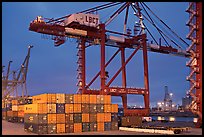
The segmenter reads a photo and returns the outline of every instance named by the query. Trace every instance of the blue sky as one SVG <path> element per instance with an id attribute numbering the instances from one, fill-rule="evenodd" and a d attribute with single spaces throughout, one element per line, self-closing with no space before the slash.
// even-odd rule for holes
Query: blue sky
<path id="1" fill-rule="evenodd" d="M 34 46 L 31 52 L 27 81 L 28 91 L 30 95 L 34 95 L 44 93 L 76 93 L 77 87 L 76 85 L 77 81 L 76 77 L 77 75 L 77 63 L 76 65 L 77 57 L 76 40 L 69 40 L 64 44 L 59 47 L 54 47 L 53 41 L 44 39 L 41 38 L 41 34 L 29 31 L 29 23 L 39 15 L 49 18 L 56 18 L 81 11 L 104 3 L 102 2 L 2 2 L 2 65 L 8 66 L 9 60 L 12 60 L 11 70 L 15 70 L 19 68 L 27 53 L 27 48 L 30 44 Z M 189 83 L 185 80 L 190 70 L 185 65 L 188 59 L 181 57 L 148 52 L 149 74 L 150 98 L 151 106 L 156 104 L 155 102 L 164 100 L 164 86 L 168 85 L 169 91 L 173 93 L 173 102 L 181 104 L 181 99 L 185 94 L 189 87 Z M 188 15 L 185 11 L 188 6 L 188 2 L 147 2 L 146 4 L 167 24 L 180 36 L 181 36 L 184 40 L 188 32 L 188 27 L 185 25 L 188 19 Z M 133 87 L 143 87 L 143 68 L 141 51 L 139 51 L 128 64 L 127 69 L 127 85 Z M 100 66 L 100 55 L 99 46 L 95 46 L 87 49 L 86 53 L 87 63 L 87 81 L 88 83 L 99 70 Z M 122 14 L 106 27 L 110 30 L 114 30 L 122 32 L 123 28 L 122 24 L 124 19 L 124 14 Z M 120 54 L 107 69 L 111 76 L 120 66 Z M 128 104 L 140 104 L 143 99 L 142 96 L 132 95 L 128 95 Z M 106 20 L 116 8 L 111 8 L 100 13 L 101 22 L 102 21 Z M 118 49 L 107 47 L 106 50 L 107 60 Z M 129 17 L 128 27 L 132 27 L 135 20 L 132 14 Z M 117 79 L 113 82 L 113 86 L 121 84 L 121 75 L 119 75 Z M 113 97 L 113 103 L 117 103 L 121 104 L 121 99 L 118 97 Z M 98 88 L 100 83 L 98 78 L 95 84 L 93 84 L 93 88 Z M 133 51 L 131 50 L 126 50 L 126 58 Z M 157 34 L 154 34 L 156 38 L 159 38 Z M 152 29 L 151 25 L 148 29 Z"/>

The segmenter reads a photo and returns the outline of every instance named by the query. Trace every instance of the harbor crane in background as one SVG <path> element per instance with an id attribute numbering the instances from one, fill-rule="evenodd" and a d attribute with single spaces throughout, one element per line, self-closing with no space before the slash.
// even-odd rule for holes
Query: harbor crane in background
<path id="1" fill-rule="evenodd" d="M 26 99 L 26 98 L 28 95 L 26 84 L 27 75 L 29 62 L 30 56 L 30 51 L 33 46 L 28 46 L 28 51 L 26 56 L 23 62 L 18 70 L 10 72 L 10 66 L 12 62 L 13 61 L 9 61 L 8 67 L 5 77 L 4 74 L 4 69 L 3 69 L 5 66 L 2 67 L 2 100 L 4 101 L 12 97 L 19 98 L 18 87 L 21 86 L 21 90 L 22 95 L 21 96 Z M 12 79 L 9 79 L 9 76 L 12 75 Z"/>
<path id="2" fill-rule="evenodd" d="M 202 25 L 202 3 L 191 2 L 188 11 L 192 16 L 196 18 L 196 22 L 191 17 L 188 24 L 192 30 L 189 34 L 189 39 L 193 40 L 191 46 L 174 31 L 151 10 L 145 2 L 111 2 L 73 14 L 54 19 L 43 18 L 40 16 L 30 23 L 29 30 L 32 31 L 44 34 L 51 35 L 55 46 L 57 47 L 65 43 L 68 38 L 74 38 L 78 40 L 78 54 L 77 52 L 78 59 L 77 64 L 78 62 L 78 84 L 77 82 L 78 89 L 77 94 L 100 94 L 104 95 L 107 94 L 113 96 L 121 96 L 124 110 L 124 116 L 138 115 L 139 116 L 149 116 L 149 94 L 148 61 L 147 51 L 179 56 L 189 58 L 191 62 L 193 57 L 197 59 L 197 67 L 192 67 L 192 73 L 189 80 L 193 83 L 193 85 L 189 92 L 193 95 L 192 90 L 195 90 L 196 98 L 194 95 L 194 113 L 198 114 L 199 118 L 198 122 L 198 126 L 202 125 L 202 79 L 201 75 L 202 65 L 201 61 L 202 59 Z M 142 50 L 143 55 L 144 81 L 144 87 L 131 88 L 127 86 L 126 75 L 126 68 L 128 63 L 139 50 Z M 86 85 L 86 49 L 94 45 L 100 45 L 100 70 L 90 82 Z M 144 99 L 144 108 L 136 109 L 127 109 L 127 94 L 143 95 Z M 109 24 L 119 15 L 123 12 L 124 10 L 125 14 L 123 26 L 123 32 L 119 32 L 106 29 Z M 121 55 L 121 66 L 112 77 L 108 74 L 107 67 L 119 52 Z M 99 16 L 99 12 L 105 9 L 120 5 L 121 5 L 108 19 L 102 22 Z M 130 8 L 134 13 L 135 19 L 138 22 L 134 24 L 134 33 L 132 34 L 130 29 L 127 26 Z M 107 62 L 106 60 L 106 47 L 115 47 L 117 50 Z M 122 71 L 122 86 L 111 86 L 112 83 Z M 156 39 L 147 25 L 147 21 L 151 25 L 161 37 L 158 41 Z M 100 89 L 90 89 L 92 84 L 100 75 Z M 125 54 L 125 49 L 132 49 L 133 51 L 130 56 L 126 59 Z M 159 23 L 163 25 L 167 29 L 163 30 L 159 27 Z M 193 31 L 197 34 L 192 39 Z M 195 74 L 196 78 L 192 80 L 192 75 Z M 160 43 L 162 39 L 166 43 L 164 44 Z M 108 82 L 107 76 L 111 78 Z M 195 24 L 191 23 L 192 19 Z M 167 30 L 171 35 L 167 34 Z M 151 38 L 153 41 L 148 41 Z M 192 63 L 188 63 L 189 66 Z M 148 39 L 147 36 L 150 36 Z"/>

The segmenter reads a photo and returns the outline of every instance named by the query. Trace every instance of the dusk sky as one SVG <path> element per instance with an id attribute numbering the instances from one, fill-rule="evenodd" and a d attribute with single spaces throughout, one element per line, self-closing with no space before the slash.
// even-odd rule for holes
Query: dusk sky
<path id="1" fill-rule="evenodd" d="M 45 93 L 64 93 L 71 94 L 76 93 L 77 89 L 76 83 L 77 83 L 77 62 L 77 44 L 75 39 L 68 39 L 65 44 L 64 44 L 59 47 L 54 47 L 54 42 L 51 40 L 42 38 L 42 34 L 34 32 L 28 30 L 30 22 L 40 15 L 46 18 L 58 18 L 63 16 L 81 11 L 103 4 L 105 2 L 2 2 L 2 65 L 5 65 L 7 70 L 9 60 L 14 61 L 11 65 L 11 70 L 17 70 L 20 66 L 26 56 L 29 44 L 35 46 L 31 49 L 31 53 L 27 77 L 27 85 L 29 95 L 35 95 Z M 168 85 L 169 92 L 173 92 L 173 102 L 181 105 L 181 99 L 185 96 L 186 92 L 189 88 L 189 83 L 186 79 L 186 77 L 189 73 L 189 68 L 186 67 L 187 58 L 151 52 L 148 52 L 149 77 L 150 97 L 151 106 L 155 106 L 157 101 L 162 101 L 164 97 L 164 86 Z M 188 6 L 188 2 L 146 2 L 147 5 L 167 24 L 181 37 L 187 42 L 186 37 L 189 31 L 187 26 L 185 25 L 189 18 L 188 13 L 185 12 Z M 143 61 L 141 52 L 139 50 L 127 66 L 127 85 L 131 87 L 144 87 L 143 70 Z M 98 73 L 100 66 L 100 46 L 89 47 L 86 51 L 87 52 L 86 57 L 87 61 L 86 63 L 87 83 Z M 105 29 L 123 32 L 124 12 L 113 21 Z M 120 53 L 107 68 L 111 78 L 116 70 L 120 68 Z M 99 13 L 99 15 L 102 23 L 120 6 L 114 6 L 114 8 L 107 9 Z M 136 95 L 128 95 L 128 103 L 130 105 L 143 103 L 143 97 Z M 129 11 L 128 27 L 133 28 L 133 23 L 138 20 L 133 14 L 132 10 Z M 106 61 L 113 55 L 117 48 L 106 47 Z M 121 85 L 121 75 L 119 75 L 115 81 L 110 85 L 113 86 Z M 111 102 L 121 104 L 122 101 L 120 97 L 113 97 Z M 99 88 L 100 82 L 98 78 L 91 88 Z M 127 49 L 126 52 L 126 59 L 133 50 Z M 153 28 L 146 23 L 147 27 L 154 32 Z M 158 39 L 159 35 L 155 33 L 154 36 Z M 148 33 L 148 40 L 152 40 Z"/>

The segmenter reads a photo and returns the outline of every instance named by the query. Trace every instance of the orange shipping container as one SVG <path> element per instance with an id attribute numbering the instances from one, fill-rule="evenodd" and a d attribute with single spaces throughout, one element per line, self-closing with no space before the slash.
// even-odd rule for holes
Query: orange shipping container
<path id="1" fill-rule="evenodd" d="M 65 123 L 65 114 L 57 114 L 57 123 Z"/>
<path id="2" fill-rule="evenodd" d="M 97 122 L 104 122 L 104 113 L 97 113 Z"/>
<path id="3" fill-rule="evenodd" d="M 65 124 L 57 124 L 57 133 L 65 133 Z"/>
<path id="4" fill-rule="evenodd" d="M 42 94 L 38 95 L 32 97 L 32 102 L 33 104 L 40 103 L 47 103 L 47 92 L 46 94 Z"/>
<path id="5" fill-rule="evenodd" d="M 18 117 L 24 117 L 24 111 L 18 111 Z"/>
<path id="6" fill-rule="evenodd" d="M 18 117 L 18 111 L 7 111 L 7 116 L 12 117 Z"/>
<path id="7" fill-rule="evenodd" d="M 89 103 L 89 95 L 87 94 L 83 94 L 82 97 L 82 103 Z"/>
<path id="8" fill-rule="evenodd" d="M 18 105 L 18 100 L 12 100 L 12 105 Z"/>
<path id="9" fill-rule="evenodd" d="M 72 104 L 65 104 L 65 113 L 73 113 L 74 109 L 74 105 Z"/>
<path id="10" fill-rule="evenodd" d="M 56 94 L 47 94 L 47 103 L 56 103 Z"/>
<path id="11" fill-rule="evenodd" d="M 96 95 L 91 95 L 89 96 L 90 100 L 89 99 L 90 102 L 88 103 L 92 104 L 96 104 L 97 101 L 95 100 L 97 100 Z"/>
<path id="12" fill-rule="evenodd" d="M 48 106 L 48 113 L 56 113 L 56 104 L 47 104 Z"/>
<path id="13" fill-rule="evenodd" d="M 112 104 L 111 107 L 111 112 L 114 113 L 118 113 L 118 104 Z"/>
<path id="14" fill-rule="evenodd" d="M 74 94 L 74 103 L 82 103 L 82 95 L 78 94 Z"/>
<path id="15" fill-rule="evenodd" d="M 81 113 L 81 104 L 74 104 L 74 113 Z"/>
<path id="16" fill-rule="evenodd" d="M 111 112 L 111 104 L 105 104 L 104 107 L 104 112 Z"/>
<path id="17" fill-rule="evenodd" d="M 104 122 L 111 122 L 111 113 L 104 113 Z"/>
<path id="18" fill-rule="evenodd" d="M 82 122 L 90 122 L 89 119 L 89 113 L 82 113 Z"/>
<path id="19" fill-rule="evenodd" d="M 48 124 L 57 123 L 57 115 L 55 114 L 48 114 Z"/>
<path id="20" fill-rule="evenodd" d="M 111 104 L 111 95 L 104 95 L 104 104 Z"/>
<path id="21" fill-rule="evenodd" d="M 65 94 L 56 94 L 56 103 L 65 103 Z"/>
<path id="22" fill-rule="evenodd" d="M 82 132 L 82 123 L 74 123 L 74 133 Z"/>
<path id="23" fill-rule="evenodd" d="M 97 131 L 104 131 L 104 122 L 97 122 Z"/>
<path id="24" fill-rule="evenodd" d="M 33 113 L 46 114 L 48 109 L 47 106 L 48 105 L 44 103 L 42 104 L 30 104 L 24 105 L 24 113 Z"/>

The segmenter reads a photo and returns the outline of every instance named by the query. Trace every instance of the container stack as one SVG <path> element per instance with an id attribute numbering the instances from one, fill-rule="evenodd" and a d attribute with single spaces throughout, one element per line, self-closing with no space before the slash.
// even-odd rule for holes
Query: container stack
<path id="1" fill-rule="evenodd" d="M 9 122 L 18 123 L 16 122 L 21 123 L 25 122 L 24 121 L 24 104 L 31 104 L 32 102 L 32 97 L 27 98 L 27 99 L 21 97 L 17 99 L 15 98 L 14 100 L 14 98 L 9 101 L 7 100 L 5 104 L 4 103 L 4 108 L 2 108 L 2 119 L 7 120 Z"/>
<path id="2" fill-rule="evenodd" d="M 39 134 L 47 134 L 70 133 L 87 132 L 92 131 L 99 131 L 118 130 L 118 120 L 117 122 L 118 104 L 111 104 L 111 95 L 94 95 L 82 94 L 84 95 L 78 94 L 42 94 L 40 95 L 33 96 L 33 104 L 25 105 L 24 108 L 24 127 L 25 131 L 31 132 Z"/>

